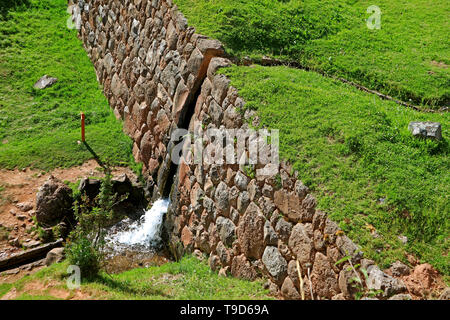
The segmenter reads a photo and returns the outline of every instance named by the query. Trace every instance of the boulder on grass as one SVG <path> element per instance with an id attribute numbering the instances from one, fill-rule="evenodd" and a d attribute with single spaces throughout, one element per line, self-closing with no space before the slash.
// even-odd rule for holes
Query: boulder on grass
<path id="1" fill-rule="evenodd" d="M 47 76 L 49 75 L 45 75 L 39 79 L 34 85 L 34 88 L 39 89 L 44 89 L 50 87 L 55 84 L 58 80 L 59 79 L 52 77 Z"/>
<path id="2" fill-rule="evenodd" d="M 72 190 L 61 181 L 51 175 L 46 182 L 40 187 L 36 197 L 36 210 L 35 214 L 38 223 L 45 227 L 51 227 L 56 225 L 63 221 L 73 221 L 73 201 Z"/>
<path id="3" fill-rule="evenodd" d="M 46 256 L 45 260 L 45 264 L 46 266 L 50 266 L 52 264 L 57 263 L 62 261 L 64 257 L 64 248 L 62 247 L 58 247 L 60 248 L 55 248 L 49 251 Z"/>
<path id="4" fill-rule="evenodd" d="M 442 140 L 442 131 L 441 124 L 438 122 L 411 122 L 408 128 L 412 135 L 416 137 L 430 138 L 438 140 Z"/>

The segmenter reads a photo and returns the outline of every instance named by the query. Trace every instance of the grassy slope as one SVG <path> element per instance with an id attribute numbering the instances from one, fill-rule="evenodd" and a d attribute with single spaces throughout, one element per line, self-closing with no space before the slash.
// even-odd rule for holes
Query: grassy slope
<path id="1" fill-rule="evenodd" d="M 372 14 L 366 13 L 367 8 L 374 3 L 367 0 L 323 0 L 288 1 L 258 0 L 217 0 L 213 1 L 175 0 L 192 25 L 196 27 L 198 32 L 220 39 L 232 53 L 239 56 L 269 54 L 291 60 L 296 60 L 309 67 L 334 75 L 341 76 L 404 100 L 420 104 L 448 106 L 450 102 L 450 87 L 449 74 L 450 57 L 448 31 L 449 27 L 448 16 L 450 12 L 450 2 L 442 0 L 381 0 L 376 3 L 382 11 L 381 30 L 368 30 L 365 20 Z"/>
<path id="2" fill-rule="evenodd" d="M 385 266 L 397 259 L 405 260 L 405 251 L 414 252 L 425 261 L 432 263 L 446 275 L 450 274 L 448 257 L 450 226 L 448 187 L 450 183 L 448 148 L 450 115 L 424 114 L 384 101 L 344 84 L 321 76 L 315 73 L 281 67 L 253 67 L 233 67 L 222 71 L 232 78 L 232 83 L 247 102 L 246 108 L 257 109 L 263 126 L 280 130 L 280 140 L 281 156 L 291 161 L 300 174 L 301 179 L 313 189 L 318 196 L 319 207 L 327 211 L 355 241 L 361 244 L 367 255 Z M 445 142 L 439 143 L 415 139 L 408 132 L 408 122 L 417 120 L 441 121 Z M 375 239 L 367 228 L 369 224 L 374 226 L 381 237 Z M 397 238 L 402 233 L 409 238 L 408 246 L 403 246 Z"/>
<path id="3" fill-rule="evenodd" d="M 81 44 L 76 35 L 76 30 L 69 30 L 66 25 L 68 16 L 66 12 L 67 0 L 33 0 L 26 10 L 11 11 L 9 17 L 0 18 L 0 167 L 11 169 L 16 167 L 21 168 L 30 166 L 46 170 L 58 167 L 68 167 L 80 164 L 93 157 L 84 145 L 76 144 L 80 137 L 80 111 L 86 112 L 86 136 L 89 144 L 102 160 L 114 164 L 131 163 L 131 140 L 122 133 L 122 125 L 115 118 L 98 85 L 94 69 Z M 44 73 L 60 79 L 53 87 L 42 90 L 33 89 L 33 85 Z"/>
<path id="4" fill-rule="evenodd" d="M 152 267 L 145 269 L 137 269 L 110 276 L 103 274 L 97 280 L 82 283 L 81 288 L 82 292 L 90 294 L 93 299 L 155 299 L 162 300 L 167 299 L 190 300 L 253 299 L 273 299 L 268 294 L 267 290 L 263 290 L 261 281 L 251 282 L 228 277 L 220 277 L 208 267 L 206 263 L 198 261 L 195 257 L 185 257 L 179 262 L 167 263 L 160 267 Z M 6 284 L 0 285 L 0 297 L 14 287 L 19 291 L 23 290 L 26 283 L 33 281 L 42 281 L 57 280 L 59 288 L 67 290 L 65 283 L 67 276 L 66 270 L 69 264 L 65 262 L 44 269 L 33 275 L 25 277 L 13 284 Z M 17 299 L 56 299 L 48 292 L 43 292 L 37 297 L 31 292 L 23 292 Z"/>

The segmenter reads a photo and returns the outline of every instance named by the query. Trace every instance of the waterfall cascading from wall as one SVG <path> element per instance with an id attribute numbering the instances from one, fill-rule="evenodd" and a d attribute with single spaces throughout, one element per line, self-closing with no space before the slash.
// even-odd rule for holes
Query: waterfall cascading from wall
<path id="1" fill-rule="evenodd" d="M 169 200 L 161 199 L 154 203 L 151 209 L 147 210 L 143 216 L 137 221 L 132 222 L 126 226 L 126 229 L 109 235 L 106 238 L 107 243 L 120 247 L 132 247 L 137 246 L 149 249 L 156 247 L 161 244 L 162 223 L 164 215 L 167 211 L 169 204 Z M 119 224 L 127 224 L 127 221 L 123 221 Z"/>

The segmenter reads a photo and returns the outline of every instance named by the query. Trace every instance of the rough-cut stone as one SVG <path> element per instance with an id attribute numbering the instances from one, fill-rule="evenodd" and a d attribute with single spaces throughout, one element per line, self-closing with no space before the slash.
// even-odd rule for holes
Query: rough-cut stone
<path id="1" fill-rule="evenodd" d="M 340 230 L 337 224 L 331 220 L 330 219 L 326 219 L 325 223 L 324 232 L 323 230 L 324 235 L 327 239 L 327 240 L 330 244 L 335 242 L 337 234 L 338 231 Z"/>
<path id="2" fill-rule="evenodd" d="M 314 230 L 313 240 L 314 242 L 314 246 L 315 250 L 320 251 L 325 248 L 325 243 L 324 236 L 320 230 Z"/>
<path id="3" fill-rule="evenodd" d="M 271 199 L 266 197 L 260 197 L 258 201 L 259 207 L 261 208 L 264 215 L 267 219 L 271 219 L 270 218 L 275 210 L 276 210 L 276 206 L 275 205 Z"/>
<path id="4" fill-rule="evenodd" d="M 215 224 L 214 223 L 210 223 L 208 230 L 209 236 L 209 244 L 211 251 L 213 251 L 215 250 L 217 245 L 220 240 L 218 234 L 217 228 Z"/>
<path id="5" fill-rule="evenodd" d="M 64 256 L 64 248 L 55 248 L 53 249 L 47 253 L 45 260 L 45 264 L 46 266 L 50 266 L 51 264 L 60 262 L 63 260 Z"/>
<path id="6" fill-rule="evenodd" d="M 221 212 L 227 212 L 229 209 L 228 187 L 227 186 L 224 182 L 220 182 L 218 186 L 217 187 L 215 194 L 216 206 Z"/>
<path id="7" fill-rule="evenodd" d="M 267 197 L 271 198 L 273 195 L 273 191 L 274 191 L 272 186 L 269 184 L 264 184 L 264 186 L 262 188 L 262 194 Z"/>
<path id="8" fill-rule="evenodd" d="M 311 276 L 311 280 L 315 295 L 321 297 L 330 298 L 340 292 L 339 291 L 337 275 L 333 270 L 329 261 L 326 256 L 319 252 L 315 254 L 315 259 Z"/>
<path id="9" fill-rule="evenodd" d="M 298 180 L 295 183 L 294 190 L 297 195 L 300 199 L 304 199 L 309 192 L 310 191 L 308 187 L 303 184 L 302 181 Z"/>
<path id="10" fill-rule="evenodd" d="M 368 278 L 366 284 L 368 289 L 375 290 L 381 290 L 384 297 L 390 297 L 393 295 L 406 291 L 406 287 L 403 282 L 397 279 L 392 277 L 380 270 L 378 266 L 372 265 L 367 269 Z"/>
<path id="11" fill-rule="evenodd" d="M 222 265 L 225 266 L 230 266 L 232 257 L 231 250 L 227 249 L 221 241 L 217 244 L 216 251 Z"/>
<path id="12" fill-rule="evenodd" d="M 308 237 L 307 232 L 304 225 L 299 223 L 299 224 L 295 225 L 290 236 L 289 241 L 289 246 L 292 251 L 302 265 L 308 263 L 312 263 L 314 253 L 313 244 L 312 240 Z"/>
<path id="13" fill-rule="evenodd" d="M 259 198 L 261 197 L 261 192 L 256 180 L 254 179 L 248 183 L 247 190 L 248 193 L 250 198 L 250 201 L 255 201 Z"/>
<path id="14" fill-rule="evenodd" d="M 264 253 L 262 257 L 262 261 L 270 274 L 274 278 L 275 282 L 281 284 L 283 280 L 287 274 L 287 263 L 283 256 L 280 253 L 276 247 L 272 246 L 267 246 L 264 251 Z"/>
<path id="15" fill-rule="evenodd" d="M 237 198 L 236 207 L 237 205 L 237 210 L 240 212 L 245 212 L 250 202 L 250 200 L 249 195 L 247 191 L 242 191 L 244 192 L 240 192 Z"/>
<path id="16" fill-rule="evenodd" d="M 219 237 L 226 247 L 231 247 L 233 242 L 235 238 L 235 226 L 231 220 L 220 216 L 220 217 L 217 218 L 216 223 L 217 228 L 219 233 Z"/>
<path id="17" fill-rule="evenodd" d="M 287 270 L 289 278 L 293 281 L 294 284 L 297 289 L 300 289 L 300 284 L 299 277 L 296 260 L 290 260 L 288 264 L 288 270 Z"/>
<path id="18" fill-rule="evenodd" d="M 315 213 L 315 208 L 317 203 L 315 198 L 310 194 L 309 193 L 303 201 L 302 201 L 300 213 L 300 220 L 303 222 L 311 222 L 313 221 L 313 217 Z"/>
<path id="19" fill-rule="evenodd" d="M 247 257 L 255 259 L 260 259 L 262 256 L 264 248 L 264 229 L 265 219 L 260 210 L 258 206 L 252 202 L 248 207 L 244 215 L 240 220 L 238 228 L 238 237 L 242 251 Z"/>
<path id="20" fill-rule="evenodd" d="M 73 211 L 72 207 L 73 203 L 72 191 L 69 187 L 59 180 L 52 176 L 50 176 L 46 182 L 41 186 L 36 196 L 36 209 L 35 213 L 37 221 L 44 226 L 54 226 L 60 222 L 67 219 L 71 220 L 73 216 Z"/>
<path id="21" fill-rule="evenodd" d="M 278 238 L 276 233 L 269 221 L 266 221 L 264 227 L 264 241 L 265 245 L 274 245 L 276 246 L 278 242 Z"/>
<path id="22" fill-rule="evenodd" d="M 193 244 L 193 235 L 190 229 L 186 226 L 185 226 L 182 231 L 181 236 L 181 240 L 184 246 L 184 247 L 188 247 Z"/>
<path id="23" fill-rule="evenodd" d="M 231 65 L 231 63 L 228 59 L 219 57 L 215 57 L 211 59 L 207 72 L 207 75 L 211 82 L 213 80 L 217 70 L 220 68 L 222 68 L 227 67 Z"/>
<path id="24" fill-rule="evenodd" d="M 299 293 L 295 287 L 293 281 L 289 278 L 291 277 L 286 277 L 283 283 L 281 288 L 281 292 L 284 298 L 290 300 L 300 300 L 301 298 L 300 294 Z"/>
<path id="25" fill-rule="evenodd" d="M 204 232 L 200 232 L 195 238 L 195 244 L 196 248 L 199 248 L 202 252 L 206 253 L 210 253 L 211 249 L 210 250 L 209 239 L 209 233 L 206 231 L 202 231 Z"/>
<path id="26" fill-rule="evenodd" d="M 235 277 L 252 281 L 256 279 L 257 277 L 257 273 L 246 258 L 244 254 L 241 255 L 233 257 L 231 269 L 231 274 Z"/>
<path id="27" fill-rule="evenodd" d="M 316 211 L 316 213 L 314 215 L 312 223 L 314 229 L 317 230 L 323 231 L 327 218 L 327 214 L 321 211 Z"/>
<path id="28" fill-rule="evenodd" d="M 405 276 L 410 274 L 411 270 L 408 266 L 399 261 L 395 261 L 397 262 L 394 262 L 390 269 L 391 269 L 392 275 L 395 277 Z"/>
<path id="29" fill-rule="evenodd" d="M 200 37 L 197 41 L 196 46 L 200 51 L 202 53 L 206 55 L 215 56 L 219 56 L 223 55 L 224 51 L 224 49 L 222 45 L 218 40 L 205 38 L 204 37 Z"/>
<path id="30" fill-rule="evenodd" d="M 278 218 L 276 225 L 275 224 L 275 229 L 279 236 L 281 240 L 287 243 L 291 234 L 292 228 L 292 223 L 291 223 L 282 218 L 280 218 L 279 220 Z"/>
<path id="31" fill-rule="evenodd" d="M 220 105 L 221 105 L 226 96 L 230 82 L 230 81 L 227 76 L 223 75 L 216 75 L 213 80 L 213 85 L 211 93 L 215 101 Z"/>
<path id="32" fill-rule="evenodd" d="M 336 245 L 344 256 L 352 256 L 353 259 L 359 259 L 361 258 L 363 254 L 359 249 L 347 236 L 343 235 L 344 236 L 338 236 L 336 240 Z"/>
<path id="33" fill-rule="evenodd" d="M 292 222 L 298 222 L 302 216 L 300 204 L 300 198 L 293 192 L 288 193 L 285 189 L 281 189 L 276 191 L 274 195 L 274 202 L 278 209 L 289 218 Z"/>
<path id="34" fill-rule="evenodd" d="M 201 68 L 203 60 L 203 56 L 201 52 L 196 48 L 195 48 L 190 57 L 187 63 L 187 67 L 191 74 L 194 74 L 195 76 L 199 76 L 201 71 Z"/>
<path id="35" fill-rule="evenodd" d="M 223 120 L 225 127 L 230 129 L 234 128 L 238 128 L 242 126 L 242 119 L 240 115 L 236 109 L 233 105 L 231 105 L 225 110 Z"/>
<path id="36" fill-rule="evenodd" d="M 238 171 L 235 176 L 234 181 L 235 185 L 242 191 L 245 191 L 247 188 L 248 183 L 248 179 L 244 174 L 239 171 Z"/>
<path id="37" fill-rule="evenodd" d="M 218 256 L 216 255 L 210 255 L 209 260 L 208 258 L 208 263 L 210 267 L 213 271 L 216 271 L 220 266 L 220 260 Z"/>
<path id="38" fill-rule="evenodd" d="M 339 287 L 344 297 L 348 299 L 352 298 L 354 294 L 355 294 L 357 290 L 356 288 L 351 281 L 351 279 L 357 276 L 351 268 L 349 268 L 349 265 L 345 265 L 339 274 L 339 278 L 338 281 Z"/>
<path id="39" fill-rule="evenodd" d="M 47 76 L 49 75 L 45 75 L 39 79 L 34 85 L 34 88 L 39 89 L 43 89 L 48 88 L 54 85 L 58 80 L 59 79 L 52 77 Z"/>

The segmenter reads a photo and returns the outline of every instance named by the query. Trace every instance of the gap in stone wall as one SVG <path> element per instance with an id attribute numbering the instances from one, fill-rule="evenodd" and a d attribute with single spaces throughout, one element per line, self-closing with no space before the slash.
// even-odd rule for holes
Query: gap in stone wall
<path id="1" fill-rule="evenodd" d="M 202 84 L 206 78 L 206 74 L 194 87 L 195 93 L 191 96 L 192 92 L 189 96 L 182 110 L 180 117 L 179 122 L 177 126 L 180 129 L 188 129 L 192 118 L 195 112 L 195 107 L 198 101 L 201 91 Z M 163 176 L 167 177 L 161 181 L 158 181 L 158 185 L 160 185 L 161 194 L 164 199 L 169 198 L 176 175 L 178 171 L 178 166 L 171 160 L 167 167 L 168 174 Z M 174 146 L 175 142 L 179 143 L 179 141 L 172 141 L 170 146 Z M 171 152 L 170 147 L 169 148 L 169 153 Z"/>

